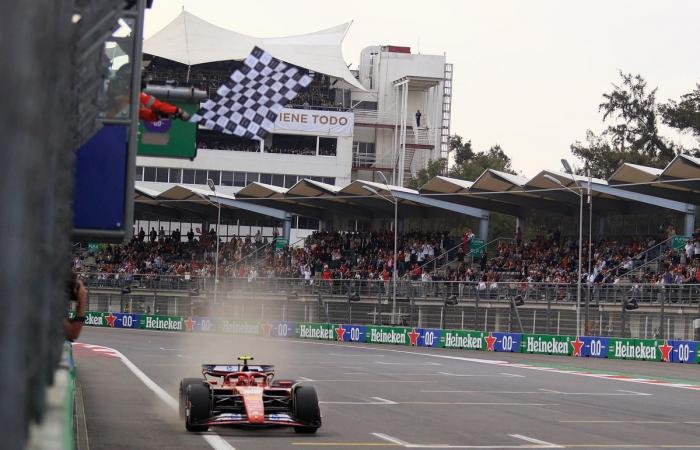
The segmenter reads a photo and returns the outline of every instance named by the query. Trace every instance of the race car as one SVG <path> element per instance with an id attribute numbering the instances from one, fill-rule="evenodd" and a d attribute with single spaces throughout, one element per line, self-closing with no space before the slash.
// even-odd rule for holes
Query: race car
<path id="1" fill-rule="evenodd" d="M 179 397 L 180 413 L 185 422 L 185 428 L 192 432 L 206 431 L 212 426 L 224 425 L 256 427 L 275 426 L 284 426 L 293 427 L 296 433 L 315 433 L 321 425 L 321 417 L 316 390 L 293 380 L 274 380 L 274 365 L 250 365 L 249 361 L 254 359 L 248 356 L 240 356 L 238 364 L 202 364 L 203 378 L 185 378 L 180 382 Z"/>

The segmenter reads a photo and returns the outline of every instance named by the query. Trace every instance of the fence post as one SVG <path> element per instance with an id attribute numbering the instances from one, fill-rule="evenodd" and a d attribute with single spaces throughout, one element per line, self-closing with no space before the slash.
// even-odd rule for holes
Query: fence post
<path id="1" fill-rule="evenodd" d="M 479 291 L 477 288 L 475 298 L 474 320 L 474 329 L 478 329 L 478 325 L 479 321 L 478 319 L 479 311 Z M 484 329 L 485 331 L 486 326 L 485 324 Z"/>
<path id="2" fill-rule="evenodd" d="M 282 308 L 282 321 L 285 322 L 286 320 L 286 303 L 283 303 Z"/>
<path id="3" fill-rule="evenodd" d="M 322 314 L 322 303 L 323 303 L 321 291 L 320 293 L 320 289 L 317 294 L 317 316 L 319 321 L 321 320 Z"/>
<path id="4" fill-rule="evenodd" d="M 665 314 L 665 303 L 667 294 L 670 290 L 665 287 L 667 286 L 661 286 L 662 292 L 660 310 L 660 320 L 659 337 L 662 338 L 665 334 L 665 328 L 664 324 Z"/>
<path id="5" fill-rule="evenodd" d="M 444 327 L 444 307 L 441 306 L 440 311 L 440 326 L 439 328 L 443 329 Z"/>
<path id="6" fill-rule="evenodd" d="M 559 335 L 560 333 L 560 325 L 561 315 L 561 311 L 557 311 L 557 330 L 556 334 Z"/>
<path id="7" fill-rule="evenodd" d="M 533 310 L 533 318 L 532 329 L 532 333 L 535 334 L 536 330 L 536 310 Z"/>
<path id="8" fill-rule="evenodd" d="M 459 328 L 464 329 L 464 309 L 462 309 L 461 312 L 461 327 Z"/>
<path id="9" fill-rule="evenodd" d="M 484 324 L 483 331 L 485 332 L 487 331 L 488 315 L 488 309 L 485 310 L 484 320 Z"/>
<path id="10" fill-rule="evenodd" d="M 550 334 L 551 326 L 551 296 L 547 296 L 547 291 L 545 288 L 545 297 L 547 302 L 546 317 L 546 332 Z"/>

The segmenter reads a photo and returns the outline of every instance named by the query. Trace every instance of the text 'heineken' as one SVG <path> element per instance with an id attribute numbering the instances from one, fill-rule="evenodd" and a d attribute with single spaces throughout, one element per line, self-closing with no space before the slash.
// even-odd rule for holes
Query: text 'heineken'
<path id="1" fill-rule="evenodd" d="M 166 330 L 181 331 L 183 325 L 181 320 L 173 320 L 170 318 L 155 318 L 150 316 L 146 316 L 145 329 L 155 329 Z"/>
<path id="2" fill-rule="evenodd" d="M 312 326 L 301 324 L 300 327 L 299 338 L 322 339 L 329 340 L 334 338 L 333 331 L 330 327 Z"/>
<path id="3" fill-rule="evenodd" d="M 462 335 L 448 331 L 445 334 L 445 339 L 444 348 L 449 348 L 482 349 L 483 345 L 483 336 Z"/>
<path id="4" fill-rule="evenodd" d="M 402 344 L 406 344 L 406 333 L 400 333 L 393 330 L 386 331 L 379 329 L 372 328 L 370 331 L 370 342 L 377 343 Z"/>
<path id="5" fill-rule="evenodd" d="M 565 341 L 560 341 L 555 337 L 551 337 L 547 339 L 544 339 L 540 337 L 531 336 L 527 336 L 526 347 L 526 352 L 535 353 L 568 354 L 569 352 L 569 342 Z"/>
<path id="6" fill-rule="evenodd" d="M 623 341 L 615 341 L 614 353 L 615 351 L 615 357 L 622 358 L 649 359 L 656 359 L 656 345 L 646 345 L 642 342 L 639 342 L 635 345 L 630 344 Z"/>

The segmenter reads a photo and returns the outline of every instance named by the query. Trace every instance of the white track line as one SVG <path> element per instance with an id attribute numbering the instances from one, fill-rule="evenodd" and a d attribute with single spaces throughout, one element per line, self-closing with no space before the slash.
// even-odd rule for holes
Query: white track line
<path id="1" fill-rule="evenodd" d="M 374 436 L 385 441 L 401 446 L 407 447 L 412 445 L 407 442 L 401 440 L 392 436 L 382 433 L 372 433 Z"/>
<path id="2" fill-rule="evenodd" d="M 177 412 L 179 408 L 179 402 L 158 385 L 134 364 L 125 356 L 120 352 L 112 348 L 106 347 L 99 347 L 113 351 L 115 355 L 119 357 L 126 367 L 147 387 L 159 398 L 172 409 Z M 211 434 L 201 434 L 205 441 L 215 450 L 237 450 L 217 434 L 213 433 Z M 91 346 L 93 349 L 99 346 Z"/>
<path id="3" fill-rule="evenodd" d="M 392 352 L 418 356 L 457 360 L 492 365 L 499 365 L 503 367 L 543 371 L 562 374 L 588 377 L 606 380 L 642 384 L 663 387 L 669 387 L 689 390 L 700 391 L 700 386 L 696 385 L 689 385 L 684 383 L 662 382 L 658 382 L 652 379 L 640 378 L 620 378 L 616 375 L 603 374 L 599 373 L 573 370 L 569 370 L 523 364 L 513 363 L 507 361 L 465 357 L 442 354 L 435 354 L 416 351 L 410 351 L 394 349 L 379 349 L 374 347 L 363 345 L 353 344 L 352 347 L 346 345 L 322 342 L 309 341 L 293 339 L 290 339 L 285 342 L 312 345 L 333 346 L 355 350 L 360 349 L 373 351 Z"/>
<path id="4" fill-rule="evenodd" d="M 518 434 L 509 434 L 509 436 L 518 439 L 538 445 L 546 446 L 548 448 L 563 448 L 562 446 L 552 443 L 545 441 L 540 440 L 530 437 Z"/>

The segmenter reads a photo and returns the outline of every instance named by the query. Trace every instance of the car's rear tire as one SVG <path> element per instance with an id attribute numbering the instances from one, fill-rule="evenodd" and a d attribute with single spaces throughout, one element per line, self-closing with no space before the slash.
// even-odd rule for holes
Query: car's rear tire
<path id="1" fill-rule="evenodd" d="M 295 432 L 303 434 L 311 434 L 316 432 L 321 425 L 321 417 L 317 394 L 314 388 L 310 386 L 302 386 L 297 387 L 293 392 L 293 412 L 296 420 L 307 425 L 294 428 Z"/>
<path id="2" fill-rule="evenodd" d="M 191 384 L 187 387 L 186 394 L 186 409 L 185 426 L 187 431 L 198 432 L 209 430 L 209 426 L 205 425 L 198 425 L 197 422 L 208 419 L 211 412 L 211 391 L 208 385 L 203 383 L 199 384 Z"/>
<path id="3" fill-rule="evenodd" d="M 179 412 L 181 418 L 185 418 L 186 399 L 187 389 L 189 385 L 196 384 L 200 384 L 205 383 L 204 379 L 200 378 L 185 378 L 181 380 L 179 390 Z"/>

